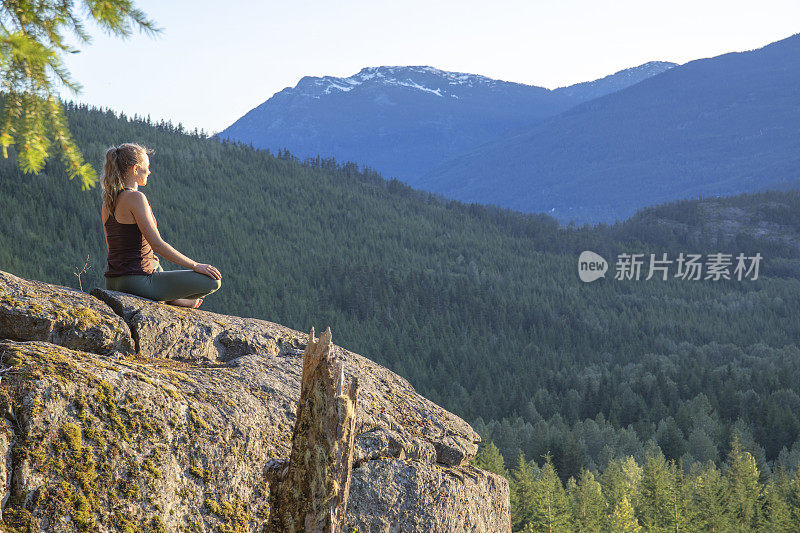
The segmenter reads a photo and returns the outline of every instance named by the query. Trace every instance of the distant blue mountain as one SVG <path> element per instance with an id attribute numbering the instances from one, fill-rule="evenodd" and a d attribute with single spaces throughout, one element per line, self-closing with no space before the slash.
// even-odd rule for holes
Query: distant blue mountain
<path id="1" fill-rule="evenodd" d="M 554 90 L 555 93 L 567 96 L 583 102 L 604 96 L 621 90 L 659 74 L 678 65 L 670 62 L 654 61 L 643 64 L 637 67 L 625 69 L 597 80 L 580 83 Z"/>
<path id="2" fill-rule="evenodd" d="M 753 51 L 732 53 L 679 66 L 619 91 L 589 101 L 507 137 L 495 140 L 437 167 L 424 178 L 425 188 L 462 201 L 495 204 L 527 212 L 547 212 L 562 221 L 589 222 L 623 220 L 641 207 L 683 198 L 736 194 L 771 189 L 800 188 L 800 34 Z"/>
<path id="3" fill-rule="evenodd" d="M 589 99 L 611 93 L 671 68 L 674 63 L 652 62 L 599 80 L 554 90 L 491 79 L 480 75 L 448 72 L 425 66 L 391 67 L 369 67 L 348 78 L 324 77 L 303 77 L 296 87 L 282 90 L 221 132 L 218 137 L 240 141 L 273 151 L 286 148 L 301 158 L 319 155 L 372 167 L 387 177 L 395 177 L 414 186 L 426 188 L 419 178 L 438 164 L 487 142 L 553 116 Z"/>

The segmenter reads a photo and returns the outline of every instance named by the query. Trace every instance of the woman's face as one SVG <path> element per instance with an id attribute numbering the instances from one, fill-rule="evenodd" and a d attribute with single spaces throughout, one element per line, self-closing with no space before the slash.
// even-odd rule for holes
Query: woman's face
<path id="1" fill-rule="evenodd" d="M 143 160 L 141 164 L 134 165 L 134 174 L 138 185 L 142 186 L 146 185 L 148 177 L 150 173 L 149 168 L 149 158 L 146 152 L 143 156 Z"/>

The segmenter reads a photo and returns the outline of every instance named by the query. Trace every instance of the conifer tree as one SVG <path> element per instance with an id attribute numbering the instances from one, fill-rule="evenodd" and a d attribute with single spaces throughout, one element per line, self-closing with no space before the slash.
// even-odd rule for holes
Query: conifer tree
<path id="1" fill-rule="evenodd" d="M 694 478 L 691 486 L 690 517 L 691 529 L 699 531 L 721 532 L 729 529 L 730 525 L 726 494 L 726 482 L 721 473 L 714 464 L 709 462 Z"/>
<path id="2" fill-rule="evenodd" d="M 762 511 L 759 523 L 759 529 L 773 533 L 784 533 L 797 532 L 800 528 L 800 523 L 792 519 L 792 510 L 789 502 L 790 484 L 785 474 L 781 471 L 768 482 L 762 493 L 762 503 L 761 507 Z"/>
<path id="3" fill-rule="evenodd" d="M 590 532 L 601 531 L 607 504 L 603 496 L 601 486 L 590 471 L 583 469 L 577 482 L 571 477 L 568 484 L 568 493 L 575 532 Z"/>
<path id="4" fill-rule="evenodd" d="M 676 493 L 674 488 L 675 482 L 673 463 L 668 464 L 662 454 L 648 456 L 643 471 L 641 486 L 641 496 L 637 513 L 641 525 L 648 531 L 675 531 L 675 501 Z"/>
<path id="5" fill-rule="evenodd" d="M 629 502 L 635 507 L 641 492 L 641 482 L 643 475 L 643 469 L 636 461 L 633 456 L 628 455 L 622 462 L 621 467 L 623 477 L 625 494 L 629 497 Z"/>
<path id="6" fill-rule="evenodd" d="M 57 85 L 62 84 L 74 93 L 80 92 L 80 85 L 73 81 L 62 63 L 62 53 L 79 53 L 65 41 L 66 34 L 72 33 L 81 44 L 89 44 L 91 37 L 86 31 L 76 5 L 71 1 L 1 0 L 0 5 L 0 88 L 2 92 L 2 112 L 0 116 L 0 145 L 4 157 L 8 158 L 8 150 L 12 145 L 16 148 L 19 167 L 26 173 L 36 173 L 42 170 L 46 161 L 54 149 L 60 152 L 62 162 L 70 179 L 79 177 L 84 190 L 96 184 L 96 171 L 85 162 L 69 131 L 58 94 Z M 102 2 L 83 0 L 82 4 L 92 20 L 108 33 L 123 38 L 132 34 L 132 25 L 152 35 L 159 31 L 149 19 L 128 0 L 107 0 Z"/>
<path id="7" fill-rule="evenodd" d="M 518 457 L 517 466 L 513 472 L 513 477 L 511 481 L 511 498 L 510 496 L 512 529 L 515 531 L 523 530 L 531 520 L 532 514 L 532 505 L 536 480 L 536 469 L 527 461 L 521 452 Z"/>
<path id="8" fill-rule="evenodd" d="M 642 531 L 642 527 L 639 525 L 632 506 L 627 497 L 623 496 L 619 502 L 614 508 L 608 522 L 608 530 L 612 533 L 638 533 Z"/>
<path id="9" fill-rule="evenodd" d="M 741 450 L 738 436 L 735 432 L 731 444 L 731 450 L 728 456 L 726 474 L 728 489 L 728 496 L 732 513 L 733 527 L 739 531 L 750 531 L 757 526 L 760 491 L 759 482 L 759 472 L 754 458 L 749 452 Z"/>
<path id="10" fill-rule="evenodd" d="M 548 453 L 545 457 L 545 462 L 534 485 L 532 508 L 532 519 L 525 531 L 550 532 L 551 533 L 572 531 L 569 506 L 564 488 Z"/>
<path id="11" fill-rule="evenodd" d="M 508 471 L 506 470 L 503 457 L 499 450 L 492 441 L 488 441 L 485 445 L 481 446 L 476 455 L 472 460 L 471 464 L 476 467 L 497 474 L 501 475 L 507 478 L 509 477 Z"/>
<path id="12" fill-rule="evenodd" d="M 672 481 L 671 489 L 672 519 L 670 530 L 675 531 L 685 531 L 689 521 L 689 515 L 687 507 L 690 499 L 691 489 L 682 469 L 675 460 L 668 461 L 668 467 Z"/>
<path id="13" fill-rule="evenodd" d="M 607 501 L 609 509 L 614 509 L 623 497 L 627 497 L 629 504 L 635 506 L 638 500 L 638 496 L 642 473 L 642 469 L 636 462 L 632 456 L 628 456 L 625 460 L 614 460 L 610 461 L 600 477 L 602 488 L 602 492 Z"/>
<path id="14" fill-rule="evenodd" d="M 800 466 L 799 464 L 789 484 L 787 492 L 787 499 L 789 506 L 792 523 L 800 525 Z"/>

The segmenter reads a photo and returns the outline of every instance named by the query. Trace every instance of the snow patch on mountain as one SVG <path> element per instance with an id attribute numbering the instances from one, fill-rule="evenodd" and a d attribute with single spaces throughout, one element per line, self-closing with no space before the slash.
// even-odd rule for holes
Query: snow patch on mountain
<path id="1" fill-rule="evenodd" d="M 507 83 L 479 75 L 466 73 L 445 71 L 428 66 L 382 66 L 364 68 L 356 74 L 345 78 L 329 76 L 317 77 L 307 76 L 301 79 L 295 88 L 288 88 L 283 91 L 298 95 L 318 99 L 324 95 L 347 92 L 366 83 L 377 85 L 406 87 L 440 97 L 449 96 L 458 99 L 458 95 L 453 93 L 455 89 L 480 87 L 493 88 Z"/>
<path id="2" fill-rule="evenodd" d="M 476 89 L 492 91 L 509 87 L 520 87 L 539 88 L 535 86 L 498 80 L 475 74 L 445 71 L 429 66 L 380 66 L 378 67 L 366 67 L 354 75 L 347 77 L 324 76 L 320 77 L 306 76 L 293 88 L 287 87 L 281 93 L 306 98 L 319 99 L 327 95 L 346 93 L 361 87 L 401 87 L 442 98 L 446 97 L 460 99 Z M 580 83 L 551 91 L 583 101 L 593 99 L 625 88 L 675 67 L 676 63 L 657 61 L 652 61 L 636 67 L 625 69 L 597 80 Z"/>

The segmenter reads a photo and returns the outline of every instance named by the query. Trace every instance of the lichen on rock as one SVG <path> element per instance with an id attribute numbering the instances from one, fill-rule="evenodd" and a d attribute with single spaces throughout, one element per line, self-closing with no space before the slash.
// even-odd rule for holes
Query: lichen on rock
<path id="1" fill-rule="evenodd" d="M 20 340 L 41 340 L 67 347 L 104 355 L 133 354 L 134 344 L 129 329 L 124 320 L 102 302 L 88 294 L 72 289 L 20 278 L 0 270 L 0 338 Z"/>

